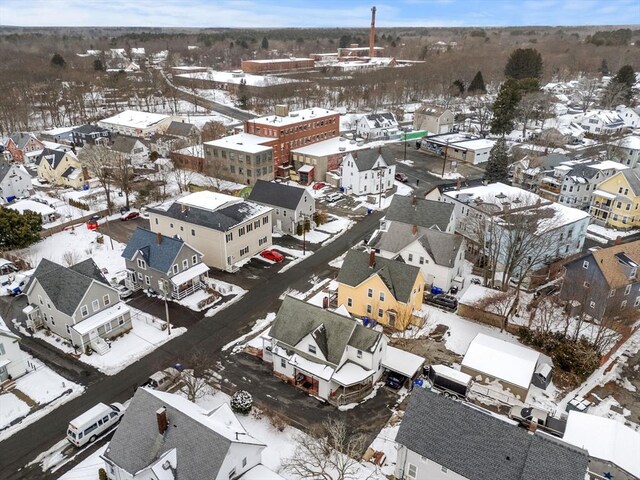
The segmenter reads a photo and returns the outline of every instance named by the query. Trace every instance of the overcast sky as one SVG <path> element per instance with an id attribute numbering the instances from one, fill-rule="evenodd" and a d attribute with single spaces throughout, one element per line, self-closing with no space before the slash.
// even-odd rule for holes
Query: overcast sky
<path id="1" fill-rule="evenodd" d="M 399 26 L 500 26 L 541 25 L 601 25 L 640 24 L 640 0 L 382 0 L 371 0 L 366 2 L 359 0 L 284 0 L 276 1 L 226 0 L 0 0 L 0 25 L 39 26 L 130 26 L 165 27 L 368 27 L 371 7 L 375 3 L 378 9 L 376 25 L 384 27 Z"/>

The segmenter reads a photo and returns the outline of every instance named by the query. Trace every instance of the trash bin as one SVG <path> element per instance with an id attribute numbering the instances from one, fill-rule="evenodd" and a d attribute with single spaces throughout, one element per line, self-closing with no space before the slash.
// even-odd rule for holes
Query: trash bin
<path id="1" fill-rule="evenodd" d="M 368 208 L 367 211 L 367 215 L 370 215 L 372 213 L 372 209 Z"/>

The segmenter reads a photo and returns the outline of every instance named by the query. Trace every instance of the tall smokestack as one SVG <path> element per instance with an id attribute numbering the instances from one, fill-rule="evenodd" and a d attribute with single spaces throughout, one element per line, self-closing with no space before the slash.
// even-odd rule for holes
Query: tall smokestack
<path id="1" fill-rule="evenodd" d="M 375 20 L 376 8 L 374 5 L 371 9 L 372 14 L 371 19 L 370 35 L 369 42 L 369 57 L 374 57 L 375 55 L 375 49 L 374 51 L 375 43 Z"/>

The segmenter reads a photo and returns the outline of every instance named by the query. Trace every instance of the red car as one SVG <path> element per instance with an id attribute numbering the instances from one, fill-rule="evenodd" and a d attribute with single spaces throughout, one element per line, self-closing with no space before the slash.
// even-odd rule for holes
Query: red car
<path id="1" fill-rule="evenodd" d="M 275 250 L 265 250 L 260 253 L 260 254 L 263 258 L 279 263 L 283 261 L 284 260 L 284 256 L 279 252 Z"/>
<path id="2" fill-rule="evenodd" d="M 91 230 L 97 230 L 98 228 L 98 222 L 94 219 L 90 219 L 86 224 L 88 229 Z"/>
<path id="3" fill-rule="evenodd" d="M 327 184 L 320 182 L 318 182 L 314 184 L 312 188 L 314 189 L 312 190 L 319 190 L 327 186 L 325 185 Z"/>
<path id="4" fill-rule="evenodd" d="M 121 220 L 124 221 L 125 221 L 137 218 L 141 215 L 140 214 L 138 211 L 130 211 L 125 213 L 121 216 Z"/>

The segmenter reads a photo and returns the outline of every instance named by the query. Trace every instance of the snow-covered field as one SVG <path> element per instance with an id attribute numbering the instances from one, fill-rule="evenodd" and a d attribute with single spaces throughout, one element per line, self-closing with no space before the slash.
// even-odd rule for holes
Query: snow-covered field
<path id="1" fill-rule="evenodd" d="M 37 409 L 30 414 L 31 407 L 24 401 L 11 392 L 0 395 L 0 441 L 5 439 L 39 419 L 61 405 L 78 396 L 84 391 L 84 387 L 67 380 L 36 359 L 23 352 L 24 361 L 34 369 L 16 380 L 16 389 L 29 398 Z M 21 417 L 26 417 L 18 423 L 6 428 L 10 423 Z"/>

